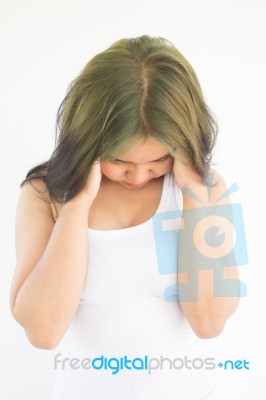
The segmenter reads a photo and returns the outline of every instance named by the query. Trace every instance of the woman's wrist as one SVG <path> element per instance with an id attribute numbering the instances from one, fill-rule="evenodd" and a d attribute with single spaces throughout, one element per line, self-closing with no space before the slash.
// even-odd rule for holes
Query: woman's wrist
<path id="1" fill-rule="evenodd" d="M 62 208 L 61 211 L 62 213 L 75 212 L 86 214 L 88 215 L 93 202 L 93 199 L 90 198 L 85 196 L 77 196 L 64 203 Z"/>

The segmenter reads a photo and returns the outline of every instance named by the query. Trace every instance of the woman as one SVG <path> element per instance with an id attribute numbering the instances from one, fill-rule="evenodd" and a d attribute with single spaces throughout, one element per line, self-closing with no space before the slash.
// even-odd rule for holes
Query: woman
<path id="1" fill-rule="evenodd" d="M 121 39 L 92 59 L 71 85 L 58 113 L 58 138 L 55 149 L 49 160 L 31 169 L 22 183 L 16 218 L 16 242 L 17 264 L 11 291 L 11 309 L 14 317 L 24 329 L 30 342 L 36 347 L 50 349 L 60 346 L 61 351 L 55 359 L 55 368 L 59 374 L 54 399 L 90 398 L 105 399 L 138 399 L 159 394 L 155 379 L 143 373 L 143 368 L 127 368 L 120 365 L 119 373 L 111 374 L 112 364 L 88 366 L 72 366 L 85 358 L 113 357 L 113 361 L 125 355 L 132 357 L 166 355 L 175 355 L 186 349 L 198 338 L 213 338 L 221 333 L 228 318 L 237 307 L 239 297 L 214 297 L 212 269 L 197 271 L 198 284 L 190 291 L 179 290 L 193 270 L 176 269 L 184 262 L 184 254 L 177 264 L 178 244 L 181 248 L 191 242 L 182 233 L 182 225 L 167 230 L 171 232 L 164 242 L 161 238 L 161 219 L 181 219 L 181 211 L 202 208 L 197 199 L 207 200 L 207 187 L 212 189 L 211 205 L 226 189 L 223 179 L 210 166 L 213 147 L 216 139 L 216 125 L 204 100 L 198 80 L 190 64 L 168 40 L 145 35 L 132 39 Z M 176 377 L 169 386 L 169 375 L 155 370 L 165 399 L 169 388 L 169 395 L 184 393 L 182 398 L 189 398 L 191 383 Z M 237 268 L 225 269 L 225 278 L 238 279 Z M 206 386 L 201 393 L 206 395 Z"/>

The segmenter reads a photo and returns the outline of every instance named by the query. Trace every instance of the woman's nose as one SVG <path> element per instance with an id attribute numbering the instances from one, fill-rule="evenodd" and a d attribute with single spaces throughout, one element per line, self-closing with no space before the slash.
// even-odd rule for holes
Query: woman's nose
<path id="1" fill-rule="evenodd" d="M 131 184 L 135 184 L 136 185 L 143 183 L 150 178 L 151 171 L 146 167 L 148 166 L 134 165 L 126 171 L 126 175 L 128 179 L 129 179 Z"/>

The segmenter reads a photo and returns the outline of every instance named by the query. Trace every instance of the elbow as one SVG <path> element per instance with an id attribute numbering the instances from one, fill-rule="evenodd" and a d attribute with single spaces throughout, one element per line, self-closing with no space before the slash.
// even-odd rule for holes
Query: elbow
<path id="1" fill-rule="evenodd" d="M 47 332 L 46 335 L 43 330 L 40 332 L 33 332 L 25 329 L 26 335 L 31 345 L 32 345 L 37 348 L 41 349 L 50 350 L 55 349 L 59 344 L 61 340 L 62 339 L 57 336 Z"/>
<path id="2" fill-rule="evenodd" d="M 21 320 L 13 309 L 11 311 L 14 318 L 24 330 L 26 334 L 27 338 L 31 345 L 32 345 L 37 348 L 42 349 L 50 350 L 56 348 L 60 342 L 62 338 L 62 335 L 60 336 L 54 332 L 51 331 L 51 329 L 46 329 L 42 327 L 37 327 L 36 323 L 34 324 L 34 328 L 27 326 L 24 321 Z"/>
<path id="3" fill-rule="evenodd" d="M 214 319 L 210 320 L 206 319 L 202 319 L 202 320 L 194 322 L 190 322 L 190 325 L 192 329 L 198 338 L 203 339 L 209 339 L 214 338 L 218 336 L 223 332 L 225 325 L 225 321 L 223 320 L 216 320 Z"/>
<path id="4" fill-rule="evenodd" d="M 195 316 L 195 312 L 192 314 L 191 310 L 184 307 L 182 309 L 186 318 L 192 329 L 197 336 L 202 339 L 209 339 L 214 338 L 222 334 L 228 319 L 233 314 L 237 307 L 239 302 L 239 298 L 235 298 L 237 299 L 230 300 L 230 304 L 226 304 L 227 307 L 220 307 L 220 313 L 215 308 L 215 312 L 207 312 L 203 310 L 198 311 Z"/>
<path id="5" fill-rule="evenodd" d="M 13 304 L 10 304 L 11 313 L 15 320 L 21 325 L 25 332 L 28 340 L 30 344 L 37 348 L 42 349 L 51 350 L 57 347 L 62 339 L 65 332 L 59 334 L 59 330 L 54 327 L 53 323 L 46 321 L 39 321 L 37 322 L 36 318 L 31 319 L 30 321 L 21 314 Z M 52 325 L 54 328 L 51 328 Z"/>

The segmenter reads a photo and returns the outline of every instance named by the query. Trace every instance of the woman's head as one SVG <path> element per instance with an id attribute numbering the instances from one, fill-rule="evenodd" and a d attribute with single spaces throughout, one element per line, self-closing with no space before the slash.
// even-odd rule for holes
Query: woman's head
<path id="1" fill-rule="evenodd" d="M 63 199 L 63 194 L 67 192 L 67 200 L 77 194 L 84 184 L 93 162 L 99 158 L 104 162 L 114 160 L 115 154 L 127 151 L 136 143 L 151 138 L 161 143 L 174 158 L 175 147 L 185 154 L 192 167 L 203 179 L 207 171 L 216 137 L 216 125 L 204 100 L 198 80 L 190 64 L 167 39 L 144 35 L 140 37 L 119 40 L 106 50 L 98 54 L 90 60 L 78 76 L 72 83 L 58 113 L 58 136 L 55 150 L 47 164 L 47 187 L 57 200 Z"/>

